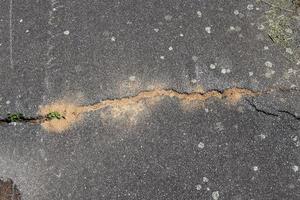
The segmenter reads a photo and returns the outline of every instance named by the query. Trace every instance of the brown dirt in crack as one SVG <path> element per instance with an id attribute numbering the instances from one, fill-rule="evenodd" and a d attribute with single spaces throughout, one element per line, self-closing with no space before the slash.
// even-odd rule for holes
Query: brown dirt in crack
<path id="1" fill-rule="evenodd" d="M 0 200 L 21 200 L 21 195 L 17 187 L 13 182 L 11 179 L 4 180 L 0 179 Z"/>
<path id="2" fill-rule="evenodd" d="M 39 114 L 39 115 L 44 116 L 45 116 L 49 113 L 55 111 L 60 113 L 64 118 L 62 119 L 56 119 L 45 121 L 41 123 L 42 127 L 49 131 L 50 132 L 55 132 L 57 133 L 62 132 L 68 129 L 73 124 L 81 119 L 82 119 L 83 109 L 83 107 L 81 107 L 73 103 L 66 101 L 62 100 L 51 104 L 40 107 Z"/>
<path id="3" fill-rule="evenodd" d="M 58 120 L 56 119 L 48 121 L 43 122 L 42 125 L 45 129 L 51 132 L 62 132 L 67 129 L 73 124 L 81 119 L 84 113 L 89 112 L 100 110 L 105 108 L 109 108 L 109 115 L 104 116 L 109 117 L 116 119 L 122 118 L 131 121 L 135 122 L 140 113 L 142 113 L 149 105 L 152 106 L 157 104 L 161 99 L 166 97 L 173 98 L 177 98 L 181 104 L 186 105 L 196 102 L 200 102 L 202 103 L 211 98 L 216 98 L 221 99 L 225 98 L 230 104 L 234 104 L 238 102 L 242 97 L 247 96 L 256 96 L 260 94 L 247 89 L 234 88 L 230 88 L 221 93 L 217 91 L 212 91 L 204 93 L 200 92 L 184 93 L 180 93 L 176 91 L 172 90 L 164 89 L 155 89 L 147 91 L 143 91 L 139 93 L 135 96 L 125 97 L 117 99 L 110 99 L 99 102 L 91 105 L 81 106 L 69 102 L 63 101 L 59 101 L 49 105 L 42 106 L 40 110 L 39 114 L 45 116 L 48 112 L 56 111 L 62 114 L 66 118 Z"/>

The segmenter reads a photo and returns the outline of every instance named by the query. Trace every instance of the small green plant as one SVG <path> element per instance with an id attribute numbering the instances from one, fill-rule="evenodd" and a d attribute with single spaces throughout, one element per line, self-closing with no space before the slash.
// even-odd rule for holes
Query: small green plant
<path id="1" fill-rule="evenodd" d="M 59 112 L 55 111 L 51 112 L 46 115 L 46 117 L 48 120 L 59 119 L 57 120 L 64 118 Z"/>
<path id="2" fill-rule="evenodd" d="M 22 121 L 24 119 L 24 115 L 21 113 L 14 113 L 12 114 L 8 114 L 8 115 L 7 119 L 9 123 L 11 122 L 15 122 Z"/>

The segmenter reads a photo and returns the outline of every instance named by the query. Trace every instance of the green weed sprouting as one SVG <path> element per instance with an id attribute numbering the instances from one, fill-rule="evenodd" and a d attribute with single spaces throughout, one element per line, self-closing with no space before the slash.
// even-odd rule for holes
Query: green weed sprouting
<path id="1" fill-rule="evenodd" d="M 24 115 L 21 113 L 11 113 L 13 114 L 8 114 L 7 120 L 10 124 L 10 122 L 15 122 L 22 121 L 24 119 Z"/>
<path id="2" fill-rule="evenodd" d="M 46 115 L 46 117 L 48 120 L 59 119 L 57 120 L 64 118 L 59 112 L 55 111 L 51 112 Z"/>

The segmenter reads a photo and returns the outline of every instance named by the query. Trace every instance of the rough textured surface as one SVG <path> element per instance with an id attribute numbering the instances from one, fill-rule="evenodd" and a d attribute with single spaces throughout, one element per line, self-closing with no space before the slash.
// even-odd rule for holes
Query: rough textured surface
<path id="1" fill-rule="evenodd" d="M 204 103 L 183 107 L 176 98 L 165 98 L 154 105 L 150 104 L 143 108 L 132 106 L 119 113 L 105 109 L 87 113 L 84 118 L 62 134 L 51 134 L 38 125 L 13 123 L 0 126 L 0 177 L 11 178 L 18 187 L 24 200 L 93 199 L 233 199 L 238 200 L 255 199 L 300 199 L 300 108 L 299 17 L 294 4 L 285 4 L 290 0 L 273 0 L 268 1 L 292 11 L 276 10 L 275 16 L 267 14 L 275 8 L 266 3 L 249 0 L 212 0 L 208 1 L 154 0 L 141 1 L 133 0 L 116 1 L 112 0 L 64 0 L 41 1 L 37 0 L 1 0 L 0 5 L 0 114 L 21 112 L 28 116 L 36 116 L 40 107 L 63 99 L 82 105 L 89 105 L 103 100 L 133 96 L 142 91 L 158 88 L 174 89 L 179 92 L 206 91 L 215 90 L 222 91 L 227 88 L 245 88 L 259 92 L 268 91 L 262 95 L 242 98 L 236 105 L 220 99 L 211 99 Z M 278 19 L 279 12 L 289 20 L 278 28 L 270 19 Z M 272 38 L 276 32 L 283 38 L 291 38 L 289 43 L 273 43 Z"/>

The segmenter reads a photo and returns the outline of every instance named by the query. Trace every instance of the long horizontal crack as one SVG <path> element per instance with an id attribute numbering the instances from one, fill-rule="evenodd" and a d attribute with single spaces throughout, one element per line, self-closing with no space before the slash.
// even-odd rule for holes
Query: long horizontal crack
<path id="1" fill-rule="evenodd" d="M 147 101 L 154 103 L 165 97 L 175 98 L 184 103 L 188 103 L 196 101 L 204 102 L 212 98 L 224 99 L 230 103 L 236 103 L 244 97 L 254 97 L 274 92 L 274 89 L 271 89 L 259 92 L 248 89 L 234 87 L 236 88 L 230 88 L 223 90 L 213 90 L 205 92 L 193 92 L 189 93 L 179 92 L 173 89 L 155 89 L 138 93 L 137 95 L 113 99 L 107 99 L 100 102 L 88 105 L 82 105 L 68 104 L 61 102 L 43 106 L 37 117 L 26 117 L 22 116 L 13 121 L 11 116 L 3 119 L 0 118 L 0 124 L 6 124 L 14 122 L 37 124 L 46 125 L 51 130 L 55 132 L 60 132 L 67 128 L 81 117 L 82 114 L 99 110 L 106 108 L 116 109 L 125 108 L 129 110 L 134 108 L 142 102 Z M 251 101 L 247 100 L 247 101 L 256 111 L 261 112 L 267 115 L 278 116 L 278 114 L 270 113 L 260 109 Z M 49 113 L 54 112 L 62 114 L 61 118 L 54 117 L 54 118 L 49 117 Z M 279 87 L 276 91 L 286 92 L 293 91 L 299 91 L 296 89 L 281 89 Z M 142 110 L 142 108 L 137 108 L 138 112 Z M 280 112 L 288 112 L 286 111 L 277 111 Z M 287 114 L 293 115 L 291 112 Z M 56 127 L 60 125 L 60 129 Z M 299 119 L 296 115 L 294 117 Z"/>

